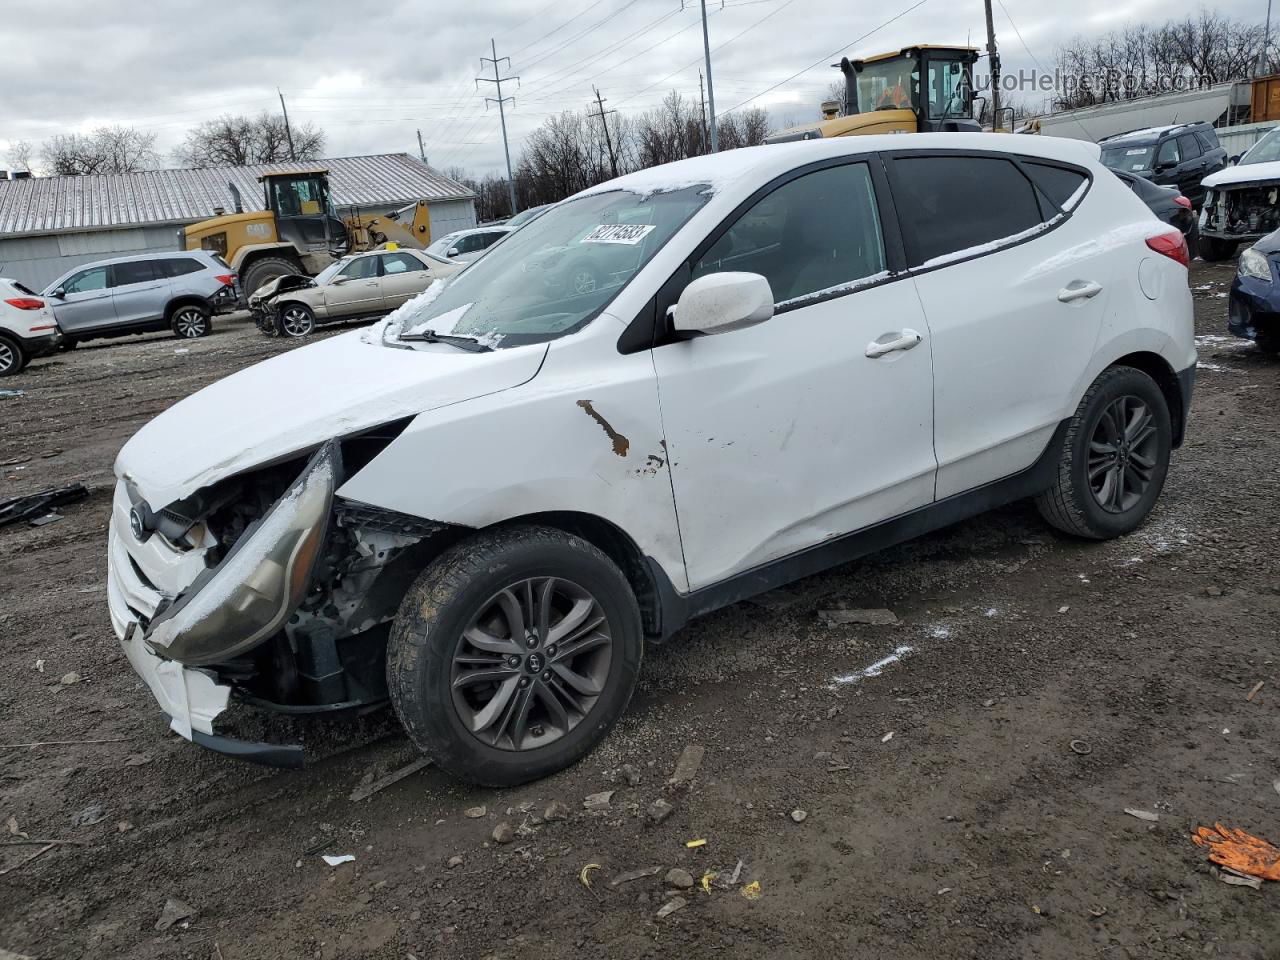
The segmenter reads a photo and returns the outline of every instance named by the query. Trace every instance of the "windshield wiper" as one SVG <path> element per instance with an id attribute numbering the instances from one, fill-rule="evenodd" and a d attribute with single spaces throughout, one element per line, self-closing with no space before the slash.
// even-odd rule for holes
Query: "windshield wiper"
<path id="1" fill-rule="evenodd" d="M 422 342 L 445 343 L 470 352 L 491 352 L 493 348 L 472 337 L 438 334 L 432 330 L 428 329 L 419 332 L 401 334 L 399 338 L 402 342 Z"/>

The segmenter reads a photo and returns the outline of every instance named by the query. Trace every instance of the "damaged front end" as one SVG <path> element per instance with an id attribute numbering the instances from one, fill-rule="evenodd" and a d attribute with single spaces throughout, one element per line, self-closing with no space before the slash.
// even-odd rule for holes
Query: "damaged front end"
<path id="1" fill-rule="evenodd" d="M 346 478 L 364 466 L 403 429 L 403 422 L 339 441 L 331 440 L 309 454 L 234 476 L 157 511 L 139 497 L 126 476 L 119 481 L 111 525 L 108 592 L 113 624 L 135 669 L 145 679 L 178 734 L 210 748 L 277 765 L 301 764 L 301 748 L 229 740 L 216 734 L 214 722 L 231 698 L 282 713 L 364 713 L 386 703 L 385 662 L 389 624 L 406 589 L 428 559 L 454 538 L 457 529 L 347 500 L 336 493 Z"/>
<path id="2" fill-rule="evenodd" d="M 1225 241 L 1236 242 L 1256 240 L 1280 228 L 1280 180 L 1269 180 L 1228 186 L 1224 185 L 1207 188 L 1200 224 L 1200 236 Z"/>
<path id="3" fill-rule="evenodd" d="M 278 298 L 286 293 L 303 289 L 313 288 L 318 285 L 314 278 L 299 274 L 287 274 L 275 278 L 252 292 L 248 299 L 247 304 L 251 317 L 260 331 L 273 336 L 278 334 Z"/>

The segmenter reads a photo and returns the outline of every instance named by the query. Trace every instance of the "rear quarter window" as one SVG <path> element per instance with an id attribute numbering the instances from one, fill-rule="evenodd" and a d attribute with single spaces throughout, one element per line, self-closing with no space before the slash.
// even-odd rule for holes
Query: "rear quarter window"
<path id="1" fill-rule="evenodd" d="M 1082 171 L 1036 161 L 1023 159 L 1024 166 L 1039 189 L 1058 209 L 1067 209 L 1068 203 L 1086 182 L 1089 177 Z"/>
<path id="2" fill-rule="evenodd" d="M 199 261 L 192 258 L 172 258 L 155 262 L 161 276 L 172 278 L 201 271 L 204 267 Z"/>

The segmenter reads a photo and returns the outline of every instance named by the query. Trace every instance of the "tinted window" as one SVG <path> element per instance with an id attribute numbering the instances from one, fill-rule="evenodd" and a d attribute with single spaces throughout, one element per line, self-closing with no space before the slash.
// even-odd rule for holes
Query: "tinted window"
<path id="1" fill-rule="evenodd" d="M 1181 158 L 1177 140 L 1172 138 L 1165 141 L 1161 144 L 1157 153 L 1156 160 L 1157 165 L 1164 164 L 1175 164 L 1180 162 Z"/>
<path id="2" fill-rule="evenodd" d="M 1202 155 L 1202 150 L 1199 142 L 1195 136 L 1190 134 L 1185 134 L 1178 137 L 1178 142 L 1183 160 L 1189 160 L 1197 158 Z"/>
<path id="3" fill-rule="evenodd" d="M 378 276 L 378 257 L 368 256 L 355 259 L 339 272 L 338 276 L 351 280 L 372 278 Z"/>
<path id="4" fill-rule="evenodd" d="M 946 255 L 1010 237 L 1040 224 L 1041 214 L 1033 186 L 1011 161 L 999 158 L 950 156 L 946 157 L 899 157 L 894 160 L 895 201 L 905 232 L 909 263 L 913 267 Z"/>
<path id="5" fill-rule="evenodd" d="M 1101 157 L 1102 163 L 1113 169 L 1129 171 L 1145 171 L 1151 168 L 1155 149 L 1153 145 L 1121 145 L 1103 146 Z"/>
<path id="6" fill-rule="evenodd" d="M 153 265 L 154 261 L 146 260 L 119 263 L 111 265 L 113 287 L 156 280 L 156 271 Z"/>
<path id="7" fill-rule="evenodd" d="M 171 258 L 154 261 L 157 271 L 161 276 L 170 277 L 175 277 L 198 272 L 204 269 L 202 263 L 190 258 Z"/>
<path id="8" fill-rule="evenodd" d="M 1085 182 L 1087 178 L 1083 172 L 1037 162 L 1024 160 L 1024 165 L 1041 191 L 1059 208 L 1065 207 L 1067 202 Z"/>
<path id="9" fill-rule="evenodd" d="M 1216 136 L 1205 132 L 1197 131 L 1195 135 L 1200 142 L 1205 152 L 1215 149 L 1219 146 Z"/>
<path id="10" fill-rule="evenodd" d="M 871 178 L 865 162 L 823 169 L 792 180 L 771 192 L 742 215 L 693 266 L 693 277 L 727 270 L 760 273 L 769 280 L 777 304 L 874 275 L 885 269 L 885 255 Z"/>
<path id="11" fill-rule="evenodd" d="M 107 268 L 103 266 L 89 269 L 74 275 L 63 285 L 64 292 L 68 294 L 85 292 L 107 288 Z"/>
<path id="12" fill-rule="evenodd" d="M 410 255 L 401 253 L 383 254 L 383 272 L 388 275 L 422 271 L 427 268 L 421 261 Z"/>

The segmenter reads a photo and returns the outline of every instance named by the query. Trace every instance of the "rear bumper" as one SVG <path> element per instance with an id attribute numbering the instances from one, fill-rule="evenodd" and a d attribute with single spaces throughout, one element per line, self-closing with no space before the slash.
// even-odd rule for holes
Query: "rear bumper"
<path id="1" fill-rule="evenodd" d="M 56 352 L 63 339 L 61 332 L 55 329 L 51 332 L 34 336 L 20 338 L 22 347 L 29 357 L 34 358 L 43 357 Z"/>
<path id="2" fill-rule="evenodd" d="M 228 313 L 245 308 L 244 298 L 237 284 L 233 286 L 224 286 L 210 298 L 211 311 L 216 314 Z"/>

